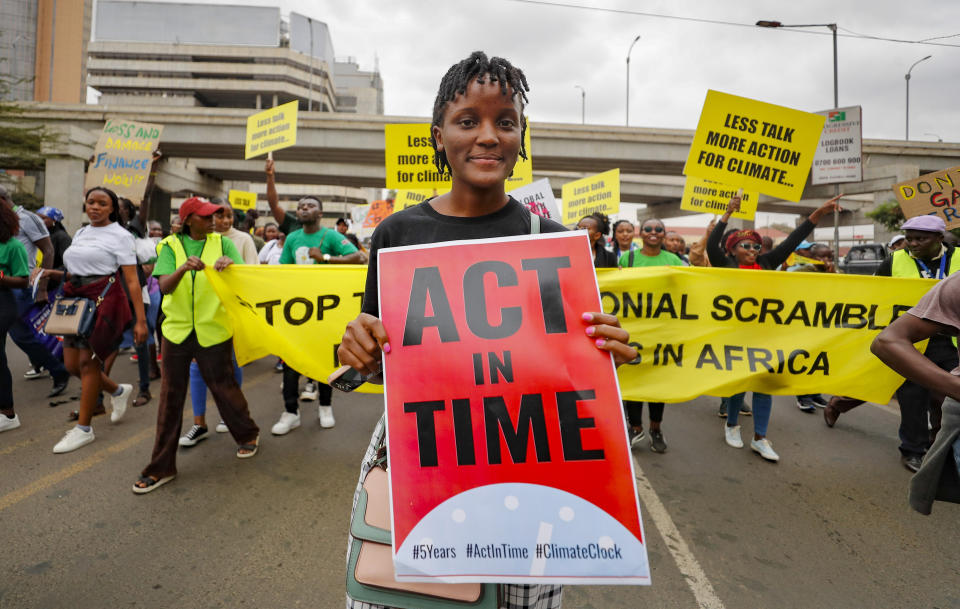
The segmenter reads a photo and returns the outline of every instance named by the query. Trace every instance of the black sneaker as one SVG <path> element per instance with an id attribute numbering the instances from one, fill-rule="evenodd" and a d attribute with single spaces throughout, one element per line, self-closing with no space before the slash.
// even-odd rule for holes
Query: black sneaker
<path id="1" fill-rule="evenodd" d="M 650 434 L 651 440 L 651 445 L 650 447 L 653 452 L 660 453 L 666 452 L 667 446 L 663 438 L 663 433 L 659 430 L 651 430 Z"/>
<path id="2" fill-rule="evenodd" d="M 803 412 L 812 413 L 816 411 L 816 407 L 814 403 L 811 399 L 806 397 L 801 397 L 803 398 L 798 398 L 797 403 L 798 408 Z"/>
<path id="3" fill-rule="evenodd" d="M 752 410 L 750 405 L 745 402 L 740 406 L 739 414 L 746 416 L 752 416 Z"/>
<path id="4" fill-rule="evenodd" d="M 179 442 L 179 446 L 190 447 L 194 446 L 199 442 L 207 438 L 209 434 L 208 427 L 194 424 L 186 434 L 180 437 Z"/>
<path id="5" fill-rule="evenodd" d="M 646 436 L 644 429 L 637 430 L 631 426 L 628 429 L 630 444 L 631 449 L 639 445 Z"/>
<path id="6" fill-rule="evenodd" d="M 718 410 L 717 416 L 721 418 L 726 418 L 727 416 L 727 403 L 725 402 L 721 402 L 721 403 Z"/>
<path id="7" fill-rule="evenodd" d="M 811 397 L 811 399 L 815 406 L 821 408 L 825 408 L 828 404 L 827 400 L 825 400 L 821 394 L 816 394 Z"/>

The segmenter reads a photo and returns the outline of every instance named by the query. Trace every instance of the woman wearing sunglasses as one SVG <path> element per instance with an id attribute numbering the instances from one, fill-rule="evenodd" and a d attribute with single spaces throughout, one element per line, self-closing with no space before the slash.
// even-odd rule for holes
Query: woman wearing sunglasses
<path id="1" fill-rule="evenodd" d="M 621 268 L 660 266 L 684 266 L 684 262 L 679 257 L 663 248 L 666 231 L 663 222 L 658 219 L 649 219 L 640 224 L 640 236 L 643 244 L 642 248 L 629 251 L 620 256 L 619 263 Z M 653 452 L 662 453 L 668 449 L 661 430 L 661 426 L 664 410 L 664 403 L 648 402 L 650 425 L 650 447 Z M 629 431 L 631 447 L 637 447 L 645 438 L 642 421 L 643 402 L 629 400 L 625 400 L 624 405 L 630 427 Z"/>
<path id="2" fill-rule="evenodd" d="M 754 230 L 740 230 L 732 232 L 725 240 L 725 251 L 719 246 L 731 214 L 739 210 L 740 197 L 735 196 L 731 199 L 725 212 L 712 231 L 707 243 L 707 251 L 711 265 L 717 267 L 763 270 L 777 269 L 814 228 L 821 217 L 838 207 L 838 201 L 842 194 L 826 202 L 816 210 L 780 244 L 767 253 L 761 254 L 762 244 L 761 236 Z M 754 391 L 752 405 L 754 417 L 754 436 L 750 445 L 752 450 L 768 461 L 777 462 L 779 457 L 766 437 L 767 428 L 771 414 L 772 396 Z M 740 393 L 722 400 L 726 406 L 727 420 L 725 428 L 725 439 L 727 444 L 735 448 L 743 448 L 738 418 L 745 394 Z"/>

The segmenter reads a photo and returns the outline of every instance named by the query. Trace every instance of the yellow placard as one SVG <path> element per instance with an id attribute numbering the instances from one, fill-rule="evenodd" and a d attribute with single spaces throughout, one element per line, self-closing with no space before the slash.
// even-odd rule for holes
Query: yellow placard
<path id="1" fill-rule="evenodd" d="M 397 190 L 394 202 L 394 211 L 399 211 L 419 204 L 436 195 L 441 194 L 440 189 L 412 189 L 410 190 Z"/>
<path id="2" fill-rule="evenodd" d="M 386 188 L 408 190 L 436 189 L 441 193 L 448 191 L 451 184 L 449 172 L 439 173 L 434 163 L 434 152 L 430 142 L 430 123 L 414 124 L 385 124 L 385 156 Z M 511 177 L 506 180 L 505 189 L 508 191 L 533 182 L 531 145 L 530 140 L 531 127 L 528 121 L 524 142 L 528 159 L 518 158 Z"/>
<path id="3" fill-rule="evenodd" d="M 595 212 L 601 212 L 609 216 L 618 213 L 620 205 L 620 169 L 614 169 L 602 173 L 564 184 L 561 189 L 563 208 L 563 224 L 573 227 L 581 218 Z"/>
<path id="4" fill-rule="evenodd" d="M 823 116 L 715 91 L 709 89 L 683 173 L 687 175 L 712 180 L 737 188 L 759 192 L 790 201 L 800 201 L 825 121 Z"/>
<path id="5" fill-rule="evenodd" d="M 904 215 L 907 218 L 923 215 L 935 215 L 943 219 L 948 229 L 960 227 L 960 165 L 924 175 L 914 179 L 895 184 L 892 189 Z"/>
<path id="6" fill-rule="evenodd" d="M 735 195 L 738 189 L 715 182 L 692 176 L 687 176 L 685 183 L 680 208 L 686 210 L 708 213 L 721 214 L 725 212 L 730 199 Z M 730 217 L 747 220 L 753 220 L 756 214 L 758 193 L 744 191 L 741 196 L 740 210 L 732 214 Z"/>
<path id="7" fill-rule="evenodd" d="M 297 140 L 298 101 L 294 101 L 251 115 L 247 120 L 245 151 L 245 160 L 250 158 L 295 145 Z"/>
<path id="8" fill-rule="evenodd" d="M 228 200 L 233 208 L 237 210 L 248 210 L 256 208 L 257 197 L 256 193 L 231 189 L 228 193 Z"/>
<path id="9" fill-rule="evenodd" d="M 869 346 L 882 327 L 913 305 L 937 282 L 933 280 L 811 273 L 786 273 L 732 269 L 685 267 L 648 267 L 631 269 L 599 269 L 598 278 L 604 310 L 617 315 L 639 352 L 638 361 L 619 367 L 622 395 L 629 400 L 683 402 L 701 395 L 726 396 L 754 390 L 779 396 L 826 392 L 885 404 L 903 380 L 869 353 Z M 224 272 L 204 269 L 234 323 L 234 344 L 240 365 L 272 353 L 308 377 L 323 380 L 338 366 L 335 353 L 347 323 L 359 315 L 366 274 L 366 267 L 342 265 L 232 265 Z M 377 391 L 377 386 L 365 386 L 362 390 Z"/>

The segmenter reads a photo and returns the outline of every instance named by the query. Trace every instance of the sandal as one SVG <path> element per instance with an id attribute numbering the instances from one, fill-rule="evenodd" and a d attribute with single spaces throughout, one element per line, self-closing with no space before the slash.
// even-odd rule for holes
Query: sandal
<path id="1" fill-rule="evenodd" d="M 101 402 L 94 410 L 91 416 L 97 416 L 105 414 L 106 412 L 104 405 Z M 74 410 L 69 413 L 68 417 L 68 421 L 77 421 L 79 418 L 79 410 Z"/>
<path id="2" fill-rule="evenodd" d="M 141 476 L 137 482 L 133 485 L 132 489 L 135 494 L 146 494 L 173 480 L 177 475 L 173 475 L 157 479 L 147 476 Z M 141 484 L 144 486 L 139 486 Z"/>
<path id="3" fill-rule="evenodd" d="M 238 445 L 236 456 L 241 459 L 254 457 L 257 454 L 259 446 L 259 436 L 257 436 L 253 443 Z M 240 452 L 242 451 L 248 451 L 246 452 Z"/>
<path id="4" fill-rule="evenodd" d="M 132 405 L 135 407 L 140 407 L 145 405 L 151 401 L 152 396 L 148 390 L 140 391 L 137 397 L 134 401 Z"/>

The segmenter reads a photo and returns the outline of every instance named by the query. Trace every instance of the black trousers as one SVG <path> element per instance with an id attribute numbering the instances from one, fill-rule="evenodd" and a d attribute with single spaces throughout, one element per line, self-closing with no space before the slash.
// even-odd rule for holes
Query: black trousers
<path id="1" fill-rule="evenodd" d="M 904 455 L 924 455 L 929 448 L 941 425 L 943 395 L 938 395 L 925 387 L 906 380 L 897 391 L 896 395 L 901 411 L 901 422 L 899 430 L 900 450 Z M 924 355 L 943 370 L 950 371 L 958 366 L 958 353 L 950 338 L 938 335 L 930 339 Z"/>
<path id="2" fill-rule="evenodd" d="M 642 422 L 643 402 L 638 401 L 624 400 L 623 404 L 626 408 L 628 421 L 631 426 L 642 427 Z M 649 417 L 650 421 L 659 423 L 663 421 L 664 403 L 648 402 L 649 410 Z"/>
<path id="3" fill-rule="evenodd" d="M 299 409 L 299 382 L 301 374 L 283 362 L 283 386 L 282 395 L 286 412 L 294 414 L 298 413 Z M 327 406 L 331 405 L 332 401 L 332 387 L 319 381 L 315 381 L 318 387 L 318 400 L 320 405 Z"/>

